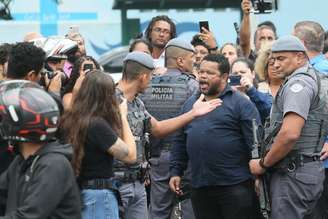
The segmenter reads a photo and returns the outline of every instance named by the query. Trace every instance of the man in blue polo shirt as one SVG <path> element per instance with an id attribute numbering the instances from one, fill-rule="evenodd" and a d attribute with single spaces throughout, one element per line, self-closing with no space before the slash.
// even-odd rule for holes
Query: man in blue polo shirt
<path id="1" fill-rule="evenodd" d="M 224 56 L 210 54 L 203 59 L 200 66 L 199 76 L 200 92 L 204 94 L 206 101 L 216 98 L 220 98 L 224 102 L 221 106 L 204 116 L 199 117 L 183 128 L 176 137 L 173 146 L 171 154 L 170 169 L 171 176 L 170 183 L 171 189 L 178 194 L 181 194 L 180 185 L 182 173 L 186 168 L 188 161 L 190 161 L 192 172 L 192 193 L 191 198 L 194 211 L 196 218 L 201 219 L 224 218 L 235 219 L 249 219 L 253 218 L 254 188 L 252 176 L 249 170 L 248 163 L 251 156 L 251 149 L 253 141 L 252 124 L 252 119 L 256 119 L 259 125 L 260 121 L 259 114 L 255 106 L 245 97 L 237 91 L 233 91 L 227 83 L 228 76 L 230 68 L 228 60 Z M 193 96 L 186 102 L 182 108 L 182 113 L 190 110 L 193 104 L 197 100 L 197 96 Z"/>
<path id="2" fill-rule="evenodd" d="M 301 21 L 296 23 L 294 27 L 293 34 L 301 40 L 305 47 L 307 56 L 309 57 L 309 61 L 312 66 L 318 71 L 324 74 L 328 74 L 328 59 L 323 53 L 325 38 L 325 32 L 323 28 L 319 23 L 312 21 Z M 320 199 L 318 201 L 311 217 L 311 219 L 327 218 L 328 216 L 328 160 L 326 160 L 324 164 L 325 164 L 325 174 L 324 189 Z M 327 159 L 328 156 L 328 135 L 326 141 L 323 147 L 322 152 L 322 160 Z"/>
<path id="3" fill-rule="evenodd" d="M 328 74 L 328 61 L 325 55 L 323 54 L 324 42 L 325 33 L 323 28 L 319 23 L 312 21 L 301 21 L 297 23 L 296 23 L 294 27 L 293 34 L 295 36 L 301 40 L 306 49 L 306 53 L 309 58 L 310 62 L 311 65 L 318 71 L 325 74 Z"/>

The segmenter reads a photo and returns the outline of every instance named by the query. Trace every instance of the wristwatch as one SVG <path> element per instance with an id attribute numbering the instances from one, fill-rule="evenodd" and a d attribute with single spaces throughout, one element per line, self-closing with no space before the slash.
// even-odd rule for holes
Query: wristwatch
<path id="1" fill-rule="evenodd" d="M 270 167 L 264 165 L 264 157 L 262 157 L 259 162 L 259 164 L 261 167 L 262 168 L 265 170 L 266 170 Z"/>

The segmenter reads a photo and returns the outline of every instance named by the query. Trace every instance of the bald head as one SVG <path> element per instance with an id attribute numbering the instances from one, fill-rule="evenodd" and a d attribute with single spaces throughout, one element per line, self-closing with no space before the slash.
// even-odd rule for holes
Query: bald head
<path id="1" fill-rule="evenodd" d="M 170 68 L 178 68 L 177 59 L 181 57 L 182 58 L 186 57 L 188 54 L 192 53 L 191 51 L 187 50 L 177 47 L 172 46 L 167 48 L 166 47 L 165 54 L 165 67 Z"/>
<path id="2" fill-rule="evenodd" d="M 24 37 L 23 41 L 26 42 L 30 42 L 36 39 L 42 38 L 43 37 L 40 33 L 34 32 L 30 32 L 28 33 L 24 36 Z"/>

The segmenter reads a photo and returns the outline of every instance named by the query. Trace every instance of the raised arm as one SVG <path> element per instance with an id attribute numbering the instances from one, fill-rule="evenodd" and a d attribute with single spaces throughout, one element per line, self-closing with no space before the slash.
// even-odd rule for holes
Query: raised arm
<path id="1" fill-rule="evenodd" d="M 127 116 L 127 101 L 128 100 L 124 99 L 120 106 L 121 115 L 122 119 L 122 130 L 123 134 L 122 139 L 118 138 L 114 144 L 108 149 L 108 152 L 113 155 L 115 159 L 119 160 L 126 163 L 134 163 L 136 160 L 136 147 L 135 140 L 128 123 Z"/>
<path id="2" fill-rule="evenodd" d="M 240 45 L 243 53 L 245 57 L 248 57 L 250 55 L 251 51 L 251 33 L 250 16 L 250 12 L 252 5 L 250 0 L 243 0 L 241 4 L 241 6 L 243 13 L 243 17 L 241 22 L 240 31 Z"/>

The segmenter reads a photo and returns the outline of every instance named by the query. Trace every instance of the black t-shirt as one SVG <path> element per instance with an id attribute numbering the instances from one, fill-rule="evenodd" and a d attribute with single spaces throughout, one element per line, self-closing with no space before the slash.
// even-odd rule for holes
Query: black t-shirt
<path id="1" fill-rule="evenodd" d="M 81 171 L 80 175 L 82 180 L 87 180 L 99 178 L 109 178 L 113 176 L 113 156 L 108 153 L 108 149 L 116 142 L 118 137 L 116 135 L 108 122 L 101 118 L 98 118 L 91 121 L 87 131 L 87 136 L 84 148 L 84 156 L 82 160 Z"/>

